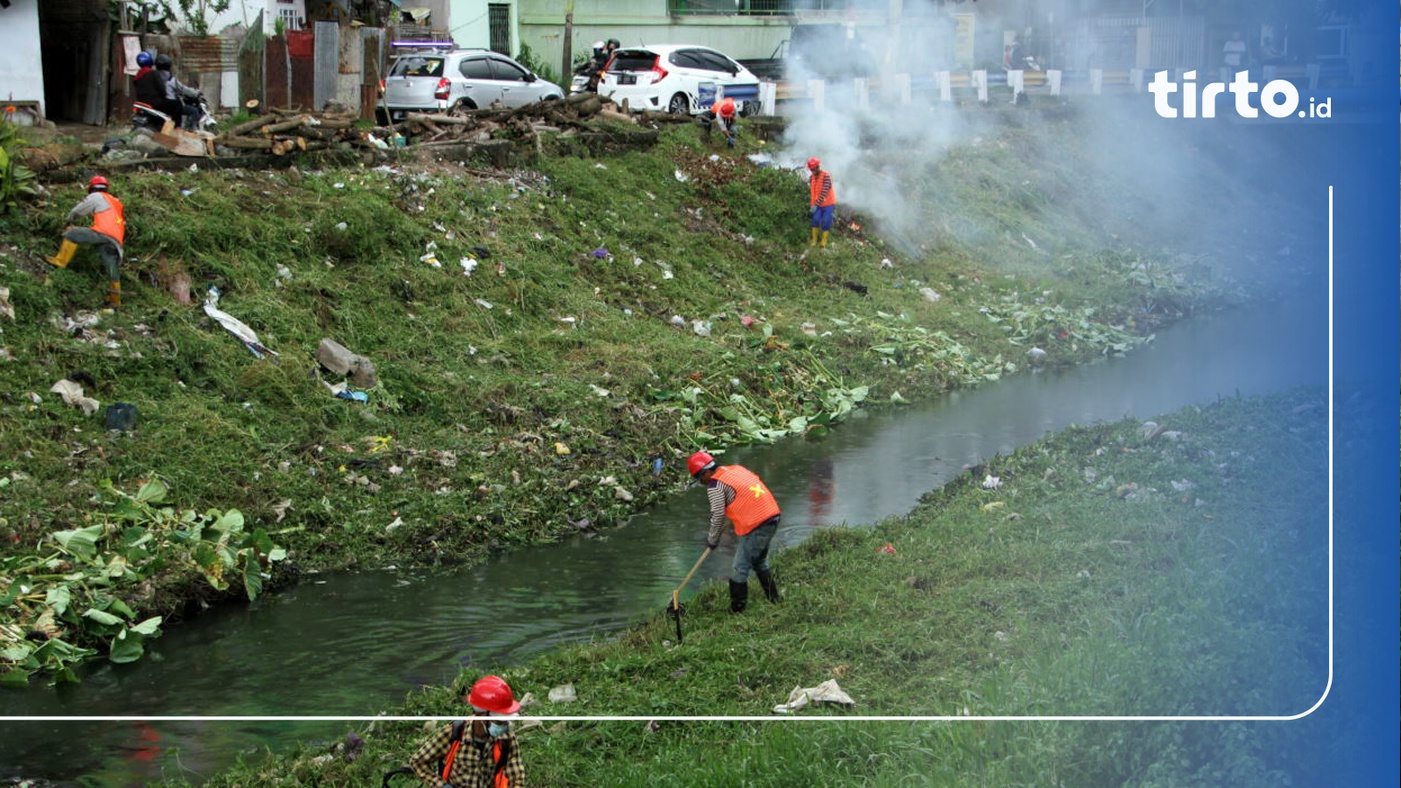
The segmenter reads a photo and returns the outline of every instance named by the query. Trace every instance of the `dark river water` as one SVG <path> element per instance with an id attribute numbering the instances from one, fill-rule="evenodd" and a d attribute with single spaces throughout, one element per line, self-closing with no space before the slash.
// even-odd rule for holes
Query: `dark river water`
<path id="1" fill-rule="evenodd" d="M 0 691 L 0 718 L 0 732 L 0 780 L 21 776 L 96 785 L 135 785 L 176 774 L 195 783 L 240 755 L 305 739 L 334 740 L 358 723 L 325 721 L 169 719 L 146 721 L 84 721 L 34 718 L 86 717 L 369 716 L 390 707 L 418 685 L 449 683 L 463 667 L 517 661 L 558 644 L 607 634 L 659 612 L 702 550 L 707 521 L 704 495 L 694 488 L 600 536 L 504 554 L 482 565 L 447 573 L 382 570 L 311 579 L 291 590 L 173 627 L 150 645 L 148 657 L 132 665 L 94 665 L 76 686 L 49 688 L 40 685 Z M 1162 332 L 1154 342 L 1126 356 L 1067 370 L 1024 374 L 917 406 L 859 412 L 822 440 L 794 440 L 732 452 L 724 460 L 741 462 L 766 480 L 785 509 L 780 544 L 794 544 L 816 529 L 835 524 L 863 525 L 909 511 L 921 496 L 974 465 L 1071 425 L 1157 416 L 1184 406 L 1328 382 L 1328 294 L 1321 288 L 1305 298 L 1245 313 L 1194 318 Z M 725 574 L 731 557 L 722 549 L 703 566 L 687 591 Z"/>

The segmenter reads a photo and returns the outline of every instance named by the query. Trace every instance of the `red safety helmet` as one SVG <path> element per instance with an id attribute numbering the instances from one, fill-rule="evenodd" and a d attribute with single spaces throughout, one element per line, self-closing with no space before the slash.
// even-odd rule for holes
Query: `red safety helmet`
<path id="1" fill-rule="evenodd" d="M 471 688 L 468 698 L 468 703 L 474 707 L 498 714 L 513 714 L 520 710 L 521 704 L 515 700 L 511 690 L 504 680 L 497 676 L 489 675 L 477 681 Z"/>
<path id="2" fill-rule="evenodd" d="M 820 169 L 821 164 L 819 159 L 815 157 L 810 157 L 807 161 L 807 165 L 808 169 L 815 171 Z"/>
<path id="3" fill-rule="evenodd" d="M 713 467 L 715 462 L 713 456 L 707 452 L 703 451 L 697 451 L 688 458 L 688 469 L 693 477 L 701 471 L 709 467 Z"/>
<path id="4" fill-rule="evenodd" d="M 101 175 L 97 175 L 92 177 L 88 183 L 88 187 L 89 191 L 96 190 L 107 190 L 109 185 L 107 179 Z"/>

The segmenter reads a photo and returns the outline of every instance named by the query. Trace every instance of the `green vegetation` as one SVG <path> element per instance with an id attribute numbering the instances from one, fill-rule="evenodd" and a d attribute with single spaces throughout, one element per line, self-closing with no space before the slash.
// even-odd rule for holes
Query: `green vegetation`
<path id="1" fill-rule="evenodd" d="M 97 311 L 105 283 L 88 249 L 65 271 L 44 264 L 82 183 L 50 184 L 47 198 L 1 219 L 0 269 L 15 319 L 0 318 L 0 477 L 5 483 L 0 522 L 3 598 L 48 599 L 64 545 L 62 536 L 98 526 L 90 562 L 134 547 L 104 512 L 103 495 L 159 480 L 178 509 L 213 512 L 193 539 L 222 541 L 237 560 L 188 565 L 179 537 L 140 571 L 168 594 L 120 593 L 126 623 L 176 619 L 193 603 L 257 592 L 247 581 L 290 582 L 299 571 L 392 563 L 426 565 L 476 560 L 491 550 L 558 539 L 582 516 L 603 528 L 684 485 L 684 454 L 823 429 L 863 404 L 917 400 L 1019 371 L 1033 345 L 1055 366 L 1123 351 L 1165 322 L 1242 299 L 1238 279 L 1209 282 L 1187 275 L 1200 260 L 1122 240 L 1080 195 L 1118 195 L 1131 187 L 1094 169 L 1089 151 L 1071 146 L 1050 165 L 1040 150 L 1048 133 L 1073 139 L 1084 120 L 1062 109 L 1032 134 L 1016 111 L 989 114 L 987 135 L 930 166 L 926 178 L 942 224 L 919 246 L 890 247 L 873 232 L 880 219 L 845 213 L 828 249 L 806 248 L 805 184 L 794 172 L 719 153 L 688 127 L 665 128 L 655 149 L 599 158 L 552 154 L 576 149 L 568 139 L 554 140 L 525 168 L 501 172 L 411 149 L 396 166 L 337 166 L 309 159 L 277 172 L 198 166 L 170 172 L 108 172 L 127 209 L 126 302 L 119 312 Z M 327 337 L 371 360 L 378 380 L 361 402 L 334 397 L 328 387 L 346 381 L 316 364 L 315 349 Z M 132 403 L 140 416 L 133 432 L 106 431 L 100 419 L 46 391 L 63 378 L 81 382 L 92 399 Z M 212 285 L 222 293 L 217 306 L 246 324 L 275 355 L 257 356 L 197 306 Z M 31 629 L 5 635 L 6 673 L 30 675 L 33 654 L 17 640 L 52 635 Z M 86 626 L 65 634 L 77 655 L 106 646 L 114 631 Z M 244 583 L 187 582 L 216 571 L 244 577 Z M 983 188 L 1016 171 L 1015 193 Z M 765 145 L 746 137 L 746 154 Z"/>
<path id="2" fill-rule="evenodd" d="M 529 692 L 539 701 L 524 713 L 545 717 L 637 716 L 643 719 L 527 722 L 519 736 L 533 784 L 558 786 L 627 785 L 1239 785 L 1320 784 L 1312 723 L 1142 721 L 1115 723 L 956 720 L 965 716 L 1281 716 L 1305 712 L 1327 685 L 1327 405 L 1323 391 L 1298 391 L 1263 399 L 1231 400 L 1165 415 L 1156 425 L 1132 421 L 1072 429 L 989 463 L 1002 485 L 989 489 L 971 474 L 925 497 L 912 512 L 865 529 L 830 529 L 779 555 L 775 567 L 785 597 L 778 606 L 759 600 L 740 616 L 729 614 L 724 588 L 713 584 L 688 607 L 684 645 L 674 645 L 673 623 L 662 615 L 611 640 L 570 646 L 502 671 L 519 696 Z M 419 724 L 378 722 L 357 728 L 366 745 L 349 764 L 336 745 L 243 764 L 208 783 L 213 786 L 368 785 L 410 755 L 424 734 Z M 833 678 L 856 705 L 810 705 L 785 718 L 771 711 L 795 689 Z M 411 695 L 395 715 L 460 715 L 462 703 L 445 687 Z M 856 715 L 944 717 L 943 721 L 841 721 Z M 645 720 L 649 717 L 775 717 L 772 721 Z M 568 683 L 576 690 L 574 702 L 545 701 L 551 688 Z"/>

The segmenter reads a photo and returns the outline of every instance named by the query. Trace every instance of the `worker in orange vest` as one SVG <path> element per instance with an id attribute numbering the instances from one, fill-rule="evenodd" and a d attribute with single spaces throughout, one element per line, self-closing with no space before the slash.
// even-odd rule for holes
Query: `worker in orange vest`
<path id="1" fill-rule="evenodd" d="M 768 601 L 776 603 L 781 599 L 767 559 L 770 545 L 780 523 L 781 511 L 771 492 L 757 475 L 740 465 L 718 466 L 712 455 L 699 450 L 688 459 L 688 468 L 694 478 L 706 485 L 710 511 L 710 523 L 707 539 L 707 549 L 716 549 L 726 519 L 732 521 L 738 539 L 729 584 L 731 613 L 743 612 L 747 605 L 748 579 L 751 569 L 757 577 Z"/>
<path id="2" fill-rule="evenodd" d="M 717 123 L 726 136 L 728 147 L 734 148 L 737 131 L 738 109 L 734 99 L 725 97 L 714 102 L 704 116 L 704 124 L 708 138 L 712 123 Z"/>
<path id="3" fill-rule="evenodd" d="M 91 245 L 97 248 L 109 281 L 107 303 L 114 307 L 121 306 L 120 266 L 123 256 L 123 246 L 126 226 L 123 205 L 116 197 L 110 194 L 108 181 L 104 176 L 98 175 L 91 178 L 88 184 L 88 194 L 68 214 L 66 220 L 69 224 L 63 234 L 60 248 L 56 255 L 43 257 L 47 262 L 59 268 L 66 268 L 80 245 Z M 71 223 L 80 216 L 93 216 L 92 227 L 75 226 Z"/>
<path id="4" fill-rule="evenodd" d="M 811 230 L 810 246 L 826 246 L 834 218 L 836 195 L 831 174 L 821 169 L 821 163 L 817 157 L 808 158 L 807 165 L 809 171 Z"/>
<path id="5" fill-rule="evenodd" d="M 470 720 L 457 721 L 441 728 L 433 738 L 425 742 L 408 762 L 413 773 L 435 788 L 517 788 L 524 785 L 525 771 L 519 753 L 517 740 L 511 730 L 509 721 L 521 708 L 507 683 L 498 676 L 488 675 L 474 683 L 463 698 L 474 710 Z"/>

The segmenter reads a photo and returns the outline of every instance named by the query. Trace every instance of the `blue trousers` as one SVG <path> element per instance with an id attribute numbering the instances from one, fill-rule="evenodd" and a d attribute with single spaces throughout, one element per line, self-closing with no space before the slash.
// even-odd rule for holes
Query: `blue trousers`
<path id="1" fill-rule="evenodd" d="M 835 205 L 817 207 L 812 215 L 811 226 L 819 229 L 823 231 L 830 231 L 832 227 L 834 218 Z"/>

